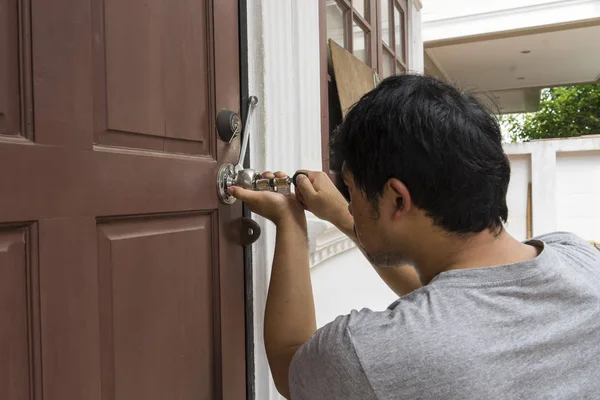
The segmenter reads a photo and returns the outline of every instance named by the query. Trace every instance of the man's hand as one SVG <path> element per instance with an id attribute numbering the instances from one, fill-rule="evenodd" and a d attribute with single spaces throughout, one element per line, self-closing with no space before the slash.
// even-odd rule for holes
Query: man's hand
<path id="1" fill-rule="evenodd" d="M 302 175 L 298 175 L 296 179 L 296 196 L 305 208 L 319 218 L 330 222 L 346 233 L 348 229 L 352 230 L 353 224 L 353 219 L 348 209 L 348 203 L 333 183 L 326 173 L 318 171 L 300 171 L 307 174 L 308 178 Z"/>
<path id="2" fill-rule="evenodd" d="M 262 216 L 272 221 L 277 225 L 291 218 L 296 220 L 300 217 L 304 216 L 304 210 L 302 204 L 292 195 L 287 196 L 272 192 L 247 190 L 236 186 L 228 188 L 228 193 L 247 204 L 252 212 Z M 285 178 L 288 176 L 281 172 L 274 173 L 267 171 L 260 176 L 265 179 L 280 178 Z"/>

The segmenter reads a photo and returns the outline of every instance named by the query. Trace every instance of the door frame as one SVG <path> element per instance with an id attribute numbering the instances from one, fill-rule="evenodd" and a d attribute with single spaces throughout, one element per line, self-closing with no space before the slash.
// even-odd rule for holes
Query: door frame
<path id="1" fill-rule="evenodd" d="M 254 343 L 254 300 L 253 277 L 253 267 L 252 246 L 245 246 L 243 258 L 245 301 L 245 322 L 246 352 L 245 356 L 246 360 L 246 395 L 248 400 L 255 400 L 255 366 Z M 238 0 L 238 6 L 239 10 L 238 17 L 240 76 L 240 114 L 243 121 L 245 121 L 247 114 L 247 100 L 250 96 L 249 89 L 248 41 L 247 13 L 247 0 Z M 249 168 L 251 160 L 250 152 L 251 142 L 249 144 L 244 161 L 244 168 Z M 251 213 L 248 207 L 244 203 L 242 212 L 244 218 L 251 218 Z"/>

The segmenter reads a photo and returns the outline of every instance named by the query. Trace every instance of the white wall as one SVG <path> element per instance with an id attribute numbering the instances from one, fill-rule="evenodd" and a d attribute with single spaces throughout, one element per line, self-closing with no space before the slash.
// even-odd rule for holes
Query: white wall
<path id="1" fill-rule="evenodd" d="M 366 307 L 375 310 L 383 310 L 398 298 L 379 277 L 360 251 L 354 248 L 313 267 L 311 273 L 317 318 L 317 324 L 320 328 L 340 315 L 348 314 L 353 309 L 359 310 Z"/>
<path id="2" fill-rule="evenodd" d="M 532 185 L 532 218 L 534 236 L 553 231 L 569 231 L 577 234 L 586 240 L 600 241 L 600 138 L 595 137 L 537 141 L 526 143 L 505 145 L 505 149 L 511 161 L 512 174 L 507 199 L 509 210 L 509 220 L 506 229 L 519 240 L 526 239 L 526 226 L 527 186 L 530 181 Z"/>
<path id="3" fill-rule="evenodd" d="M 530 155 L 517 155 L 509 157 L 511 164 L 511 177 L 507 197 L 507 201 L 509 212 L 508 222 L 506 227 L 509 233 L 519 240 L 525 240 L 527 236 L 527 203 L 528 185 L 531 181 L 531 159 Z"/>
<path id="4" fill-rule="evenodd" d="M 587 240 L 594 240 L 600 242 L 600 151 L 561 153 L 557 154 L 557 223 L 558 229 L 575 232 Z"/>

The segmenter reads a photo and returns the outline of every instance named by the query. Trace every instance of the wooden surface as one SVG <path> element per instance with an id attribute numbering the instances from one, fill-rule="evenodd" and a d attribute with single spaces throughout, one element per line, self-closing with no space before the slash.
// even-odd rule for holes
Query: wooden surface
<path id="1" fill-rule="evenodd" d="M 220 164 L 238 160 L 239 138 L 230 145 L 217 139 L 214 123 L 217 109 L 240 110 L 238 1 L 183 0 L 167 4 L 163 1 L 57 0 L 50 2 L 0 0 L 0 360 L 0 399 L 15 400 L 242 399 L 246 398 L 245 325 L 243 248 L 239 243 L 240 204 L 223 206 L 216 195 L 215 177 Z"/>
<path id="2" fill-rule="evenodd" d="M 365 94 L 375 88 L 375 83 L 374 72 L 365 64 L 339 45 L 334 41 L 330 39 L 329 42 L 335 82 L 337 87 L 342 115 L 345 117 L 349 108 L 353 105 Z"/>

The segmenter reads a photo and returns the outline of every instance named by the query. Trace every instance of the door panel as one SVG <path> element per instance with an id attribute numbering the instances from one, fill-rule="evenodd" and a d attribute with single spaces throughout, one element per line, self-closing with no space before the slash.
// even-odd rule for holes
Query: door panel
<path id="1" fill-rule="evenodd" d="M 0 388 L 1 399 L 76 400 L 246 398 L 243 248 L 239 244 L 240 205 L 223 206 L 216 196 L 215 177 L 220 164 L 237 160 L 239 139 L 230 145 L 217 140 L 213 121 L 220 108 L 239 110 L 238 6 L 235 0 L 180 0 L 176 2 L 129 0 L 0 0 L 0 22 L 19 16 L 16 24 L 0 24 L 0 141 L 0 299 L 0 356 L 10 348 L 10 362 L 0 366 Z"/>
<path id="2" fill-rule="evenodd" d="M 103 222 L 98 225 L 98 247 L 100 287 L 101 336 L 102 352 L 105 356 L 102 386 L 105 398 L 120 399 L 214 398 L 214 358 L 221 355 L 214 338 L 219 336 L 219 327 L 214 324 L 215 277 L 218 267 L 212 261 L 212 215 L 191 215 L 175 217 L 168 216 L 152 219 L 140 218 Z M 199 264 L 216 268 L 198 268 Z"/>
<path id="3" fill-rule="evenodd" d="M 30 344 L 28 327 L 30 320 L 29 304 L 28 299 L 31 294 L 28 282 L 31 275 L 31 266 L 28 262 L 26 229 L 21 227 L 0 230 L 0 360 L 0 398 L 24 400 L 30 398 L 29 376 L 31 365 L 28 348 Z"/>
<path id="4" fill-rule="evenodd" d="M 19 47 L 18 24 L 18 4 L 16 0 L 0 0 L 0 134 L 14 135 L 20 133 L 19 74 Z"/>
<path id="5" fill-rule="evenodd" d="M 212 55 L 207 46 L 210 25 L 207 21 L 206 1 L 188 1 L 168 3 L 162 0 L 143 1 L 93 0 L 94 46 L 95 66 L 98 72 L 94 86 L 96 103 L 95 114 L 97 143 L 190 154 L 212 154 L 209 118 L 212 113 L 214 97 L 209 90 L 209 67 L 212 62 Z"/>

